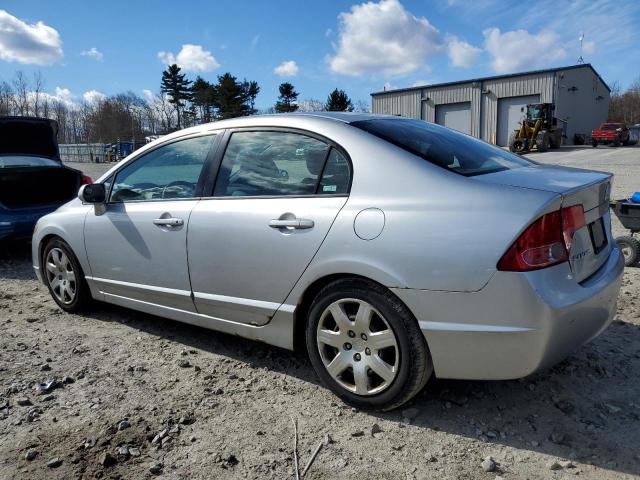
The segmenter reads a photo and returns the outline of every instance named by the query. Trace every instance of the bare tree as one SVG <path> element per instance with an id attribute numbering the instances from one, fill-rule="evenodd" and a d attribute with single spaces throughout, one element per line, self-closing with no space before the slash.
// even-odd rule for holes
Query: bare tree
<path id="1" fill-rule="evenodd" d="M 29 83 L 27 78 L 23 71 L 19 70 L 15 74 L 13 81 L 14 94 L 15 114 L 22 116 L 29 116 Z"/>
<path id="2" fill-rule="evenodd" d="M 638 77 L 630 86 L 626 91 L 622 92 L 619 82 L 613 82 L 611 89 L 611 98 L 609 108 L 609 119 L 613 121 L 621 121 L 630 124 L 635 124 L 640 123 L 640 77 Z"/>
<path id="3" fill-rule="evenodd" d="M 11 115 L 12 113 L 13 99 L 14 93 L 11 85 L 5 81 L 0 82 L 0 115 Z"/>
<path id="4" fill-rule="evenodd" d="M 36 117 L 40 116 L 40 104 L 41 96 L 44 86 L 44 79 L 40 70 L 38 70 L 33 77 L 33 87 L 32 91 L 33 105 L 33 113 Z"/>

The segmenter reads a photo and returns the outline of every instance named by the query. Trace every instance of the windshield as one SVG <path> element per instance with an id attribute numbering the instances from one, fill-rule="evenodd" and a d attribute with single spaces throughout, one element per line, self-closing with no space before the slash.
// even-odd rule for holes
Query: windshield
<path id="1" fill-rule="evenodd" d="M 60 166 L 60 163 L 54 160 L 46 158 L 31 156 L 0 156 L 0 168 L 32 167 L 55 167 Z"/>
<path id="2" fill-rule="evenodd" d="M 602 126 L 602 130 L 615 130 L 622 127 L 618 124 L 605 124 Z"/>
<path id="3" fill-rule="evenodd" d="M 351 125 L 368 132 L 426 160 L 436 165 L 459 174 L 470 176 L 490 173 L 535 164 L 525 159 L 472 137 L 438 125 L 420 120 L 393 118 L 395 119 L 379 119 L 353 122 Z"/>
<path id="4" fill-rule="evenodd" d="M 541 106 L 531 105 L 527 107 L 528 109 L 528 115 L 532 120 L 536 120 L 541 117 L 543 116 L 543 112 Z"/>

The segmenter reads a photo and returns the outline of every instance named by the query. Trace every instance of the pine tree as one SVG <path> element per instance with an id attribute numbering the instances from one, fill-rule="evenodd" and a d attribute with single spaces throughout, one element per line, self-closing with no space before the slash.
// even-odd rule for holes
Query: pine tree
<path id="1" fill-rule="evenodd" d="M 191 96 L 191 81 L 187 80 L 185 74 L 180 73 L 181 69 L 175 64 L 166 67 L 168 68 L 162 73 L 161 92 L 168 95 L 169 99 L 169 103 L 173 104 L 176 111 L 178 126 L 179 130 L 181 127 L 181 109 L 185 106 L 185 102 L 189 100 Z"/>
<path id="2" fill-rule="evenodd" d="M 286 82 L 279 85 L 279 91 L 280 94 L 277 101 L 275 105 L 275 111 L 278 113 L 282 113 L 293 112 L 297 110 L 298 106 L 296 103 L 299 93 L 295 91 L 294 86 L 290 83 Z"/>
<path id="3" fill-rule="evenodd" d="M 196 108 L 198 112 L 200 120 L 203 123 L 211 122 L 213 118 L 213 114 L 216 92 L 214 85 L 198 76 L 192 86 L 192 103 Z"/>
<path id="4" fill-rule="evenodd" d="M 328 111 L 353 112 L 353 105 L 349 97 L 343 90 L 338 90 L 337 87 L 334 91 L 329 94 L 325 108 Z"/>
<path id="5" fill-rule="evenodd" d="M 251 115 L 255 114 L 257 111 L 255 107 L 255 101 L 257 96 L 260 91 L 260 87 L 256 81 L 247 81 L 245 78 L 243 85 L 245 91 L 246 97 L 246 102 L 249 108 L 248 114 Z"/>
<path id="6" fill-rule="evenodd" d="M 218 83 L 215 87 L 216 94 L 214 104 L 218 110 L 218 118 L 225 119 L 248 115 L 251 113 L 251 107 L 247 105 L 248 95 L 246 90 L 244 84 L 237 81 L 236 77 L 228 73 L 226 73 L 218 77 Z"/>

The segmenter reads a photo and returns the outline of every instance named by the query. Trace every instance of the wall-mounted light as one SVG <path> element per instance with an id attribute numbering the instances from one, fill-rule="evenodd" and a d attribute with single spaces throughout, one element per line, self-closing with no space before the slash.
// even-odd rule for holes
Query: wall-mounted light
<path id="1" fill-rule="evenodd" d="M 487 90 L 484 90 L 480 93 L 485 94 L 490 94 L 491 92 L 491 90 L 489 89 L 485 89 Z"/>
<path id="2" fill-rule="evenodd" d="M 574 86 L 570 87 L 568 89 L 569 92 L 574 92 L 578 91 L 578 87 Z"/>
<path id="3" fill-rule="evenodd" d="M 601 101 L 605 98 L 603 96 L 599 95 L 594 99 L 597 101 Z"/>
<path id="4" fill-rule="evenodd" d="M 430 99 L 429 97 L 424 97 L 421 99 L 424 103 L 424 101 L 428 102 Z"/>

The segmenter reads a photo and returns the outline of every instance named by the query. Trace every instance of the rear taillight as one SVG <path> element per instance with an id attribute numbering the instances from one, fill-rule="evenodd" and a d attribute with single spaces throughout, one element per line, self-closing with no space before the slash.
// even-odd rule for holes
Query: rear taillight
<path id="1" fill-rule="evenodd" d="M 84 185 L 91 184 L 93 183 L 93 179 L 89 176 L 84 174 L 82 174 L 81 184 Z"/>
<path id="2" fill-rule="evenodd" d="M 583 207 L 580 205 L 575 205 L 577 206 L 568 207 L 561 210 L 563 225 L 563 237 L 567 251 L 570 252 L 575 232 L 577 231 L 586 225 L 585 220 Z"/>
<path id="3" fill-rule="evenodd" d="M 501 258 L 497 266 L 498 270 L 505 271 L 529 271 L 548 267 L 568 260 L 574 233 L 585 225 L 583 206 L 573 206 L 543 215 L 527 228 Z"/>

